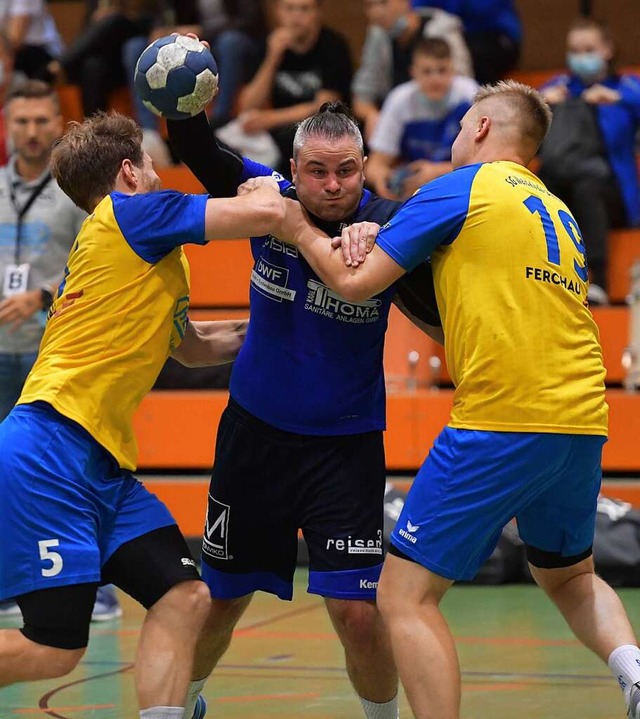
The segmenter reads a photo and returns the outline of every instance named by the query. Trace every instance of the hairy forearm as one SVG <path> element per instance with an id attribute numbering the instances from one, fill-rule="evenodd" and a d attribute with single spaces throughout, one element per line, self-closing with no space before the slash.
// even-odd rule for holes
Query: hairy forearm
<path id="1" fill-rule="evenodd" d="M 190 368 L 212 366 L 232 362 L 237 355 L 244 340 L 249 320 L 225 320 L 223 321 L 214 321 L 190 322 L 182 342 L 171 355 L 182 364 Z"/>

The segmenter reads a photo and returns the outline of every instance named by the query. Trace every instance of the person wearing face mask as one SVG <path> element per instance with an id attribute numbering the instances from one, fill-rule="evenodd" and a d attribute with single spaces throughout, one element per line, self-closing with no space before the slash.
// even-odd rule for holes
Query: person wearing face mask
<path id="1" fill-rule="evenodd" d="M 365 0 L 365 8 L 369 22 L 359 68 L 354 77 L 351 88 L 354 112 L 364 124 L 365 141 L 370 142 L 378 120 L 381 105 L 392 88 L 411 79 L 411 66 L 414 47 L 421 37 L 440 37 L 449 42 L 455 73 L 473 77 L 473 67 L 469 50 L 464 40 L 462 24 L 458 17 L 439 9 L 431 7 L 413 9 L 410 0 Z"/>
<path id="2" fill-rule="evenodd" d="M 591 280 L 589 299 L 594 305 L 608 303 L 606 267 L 608 233 L 612 227 L 640 225 L 640 188 L 636 166 L 634 147 L 636 133 L 640 124 L 640 77 L 616 72 L 614 64 L 614 44 L 608 29 L 593 18 L 578 18 L 569 29 L 567 39 L 567 73 L 552 78 L 540 91 L 554 109 L 554 119 L 549 136 L 542 146 L 540 176 L 552 192 L 564 200 L 574 214 L 583 234 L 588 256 Z"/>
<path id="3" fill-rule="evenodd" d="M 455 74 L 451 48 L 442 38 L 421 38 L 415 46 L 411 68 L 412 80 L 393 89 L 383 104 L 377 126 L 370 143 L 370 158 L 366 168 L 367 181 L 379 196 L 396 199 L 407 199 L 422 185 L 451 170 L 451 147 L 459 128 L 459 122 L 471 105 L 478 86 L 473 79 Z"/>

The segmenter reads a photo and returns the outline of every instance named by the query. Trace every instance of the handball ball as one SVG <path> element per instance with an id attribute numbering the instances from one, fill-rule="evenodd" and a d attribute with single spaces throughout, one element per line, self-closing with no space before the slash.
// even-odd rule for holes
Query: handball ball
<path id="1" fill-rule="evenodd" d="M 135 69 L 135 84 L 136 90 L 144 105 L 157 115 L 172 120 L 184 119 L 199 114 L 216 95 L 218 84 L 218 69 L 212 54 L 201 42 L 183 35 L 162 37 L 149 45 L 140 56 Z"/>

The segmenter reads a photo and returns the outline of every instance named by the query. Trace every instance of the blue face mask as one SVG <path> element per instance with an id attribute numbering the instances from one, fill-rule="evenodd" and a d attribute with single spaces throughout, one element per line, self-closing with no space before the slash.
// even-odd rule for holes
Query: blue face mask
<path id="1" fill-rule="evenodd" d="M 606 62 L 601 56 L 594 52 L 588 52 L 584 53 L 567 53 L 567 64 L 572 73 L 576 75 L 582 80 L 587 82 L 596 79 L 602 75 L 606 68 Z"/>
<path id="2" fill-rule="evenodd" d="M 405 31 L 408 26 L 409 22 L 408 16 L 404 15 L 399 17 L 398 17 L 391 27 L 387 31 L 388 35 L 393 39 L 398 38 Z"/>

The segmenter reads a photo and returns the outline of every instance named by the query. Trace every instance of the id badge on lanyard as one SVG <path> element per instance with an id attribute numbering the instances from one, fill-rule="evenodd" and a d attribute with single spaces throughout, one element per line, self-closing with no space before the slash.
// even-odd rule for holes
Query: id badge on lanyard
<path id="1" fill-rule="evenodd" d="M 4 276 L 2 293 L 5 298 L 18 294 L 23 293 L 27 291 L 30 265 L 26 263 L 21 264 L 11 264 L 6 266 Z"/>

